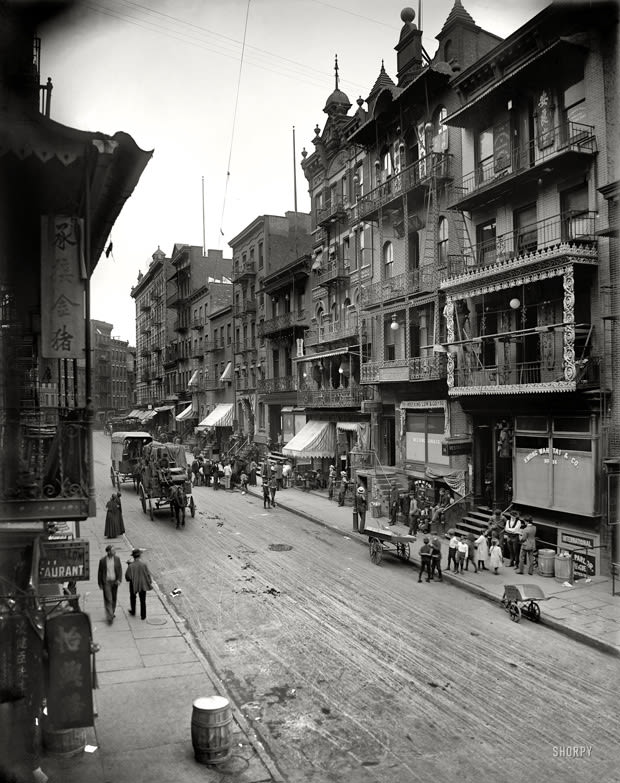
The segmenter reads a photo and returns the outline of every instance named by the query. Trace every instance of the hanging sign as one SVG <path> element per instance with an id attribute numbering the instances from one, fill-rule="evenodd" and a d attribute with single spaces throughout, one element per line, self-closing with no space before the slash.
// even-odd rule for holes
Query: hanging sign
<path id="1" fill-rule="evenodd" d="M 55 729 L 65 729 L 92 726 L 94 717 L 93 708 L 91 673 L 91 631 L 89 617 L 81 612 L 72 612 L 46 620 L 46 632 L 48 655 L 48 683 L 47 702 L 48 718 Z"/>
<path id="2" fill-rule="evenodd" d="M 507 120 L 493 127 L 493 148 L 494 168 L 495 174 L 509 167 L 510 163 L 510 148 L 511 144 L 510 129 L 510 122 Z"/>
<path id="3" fill-rule="evenodd" d="M 82 237 L 82 220 L 73 217 L 56 215 L 42 218 L 41 227 L 42 246 L 41 252 L 41 355 L 46 358 L 69 359 L 83 359 L 85 355 L 85 328 L 84 299 L 86 275 L 83 256 Z"/>
<path id="4" fill-rule="evenodd" d="M 554 144 L 555 140 L 554 115 L 554 109 L 550 91 L 544 88 L 539 95 L 536 105 L 536 119 L 538 148 L 541 150 Z"/>
<path id="5" fill-rule="evenodd" d="M 85 540 L 64 541 L 60 540 L 47 540 L 40 543 L 39 577 L 40 583 L 60 583 L 68 581 L 78 581 L 90 579 L 89 568 L 89 542 Z"/>

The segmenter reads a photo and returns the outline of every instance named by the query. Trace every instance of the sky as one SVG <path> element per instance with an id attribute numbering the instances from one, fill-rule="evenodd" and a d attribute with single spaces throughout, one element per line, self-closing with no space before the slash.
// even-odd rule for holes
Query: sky
<path id="1" fill-rule="evenodd" d="M 129 292 L 159 246 L 170 257 L 175 242 L 203 246 L 203 222 L 207 248 L 222 249 L 226 258 L 232 255 L 228 242 L 260 214 L 282 214 L 295 208 L 294 173 L 297 181 L 297 209 L 310 211 L 307 183 L 300 165 L 302 149 L 312 152 L 315 125 L 323 128 L 326 118 L 322 108 L 334 87 L 334 56 L 338 56 L 340 87 L 348 96 L 355 110 L 358 96 L 366 99 L 384 61 L 386 71 L 396 83 L 396 46 L 402 25 L 403 0 L 140 0 L 81 0 L 58 23 L 41 29 L 41 81 L 53 78 L 51 116 L 55 121 L 83 130 L 111 134 L 124 130 L 145 150 L 153 150 L 153 156 L 112 230 L 113 253 L 100 259 L 91 282 L 91 317 L 113 323 L 113 334 L 135 344 L 135 304 Z M 549 4 L 546 0 L 461 0 L 478 26 L 504 38 Z M 423 46 L 432 57 L 438 44 L 435 39 L 454 4 L 454 0 L 422 2 Z M 418 0 L 413 5 L 419 23 Z"/>

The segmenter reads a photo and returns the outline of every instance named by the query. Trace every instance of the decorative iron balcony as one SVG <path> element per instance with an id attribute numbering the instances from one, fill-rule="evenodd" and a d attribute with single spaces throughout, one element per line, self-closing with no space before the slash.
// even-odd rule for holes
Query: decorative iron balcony
<path id="1" fill-rule="evenodd" d="M 346 266 L 342 260 L 336 260 L 330 262 L 318 270 L 317 285 L 326 286 L 343 281 L 349 280 L 350 274 L 350 268 Z"/>
<path id="2" fill-rule="evenodd" d="M 292 329 L 296 326 L 305 327 L 307 323 L 307 318 L 305 309 L 300 311 L 295 311 L 287 312 L 266 320 L 258 325 L 257 333 L 259 338 L 275 334 Z"/>
<path id="3" fill-rule="evenodd" d="M 439 273 L 437 269 L 426 266 L 408 272 L 385 279 L 378 283 L 362 287 L 361 292 L 361 307 L 367 307 L 382 303 L 387 303 L 392 299 L 404 297 L 410 294 L 435 291 L 439 285 Z"/>
<path id="4" fill-rule="evenodd" d="M 257 381 L 256 388 L 258 393 L 266 394 L 280 392 L 290 392 L 296 390 L 296 380 L 294 376 L 288 375 L 274 378 L 264 379 L 260 379 Z"/>
<path id="5" fill-rule="evenodd" d="M 423 158 L 406 167 L 358 199 L 353 211 L 354 218 L 358 220 L 369 216 L 392 201 L 399 198 L 405 193 L 427 185 L 434 180 L 451 178 L 452 174 L 451 154 L 447 153 L 439 153 L 433 152 Z"/>
<path id="6" fill-rule="evenodd" d="M 55 408 L 55 421 L 39 421 L 37 412 L 33 411 L 16 418 L 5 416 L 1 425 L 3 442 L 14 444 L 9 459 L 4 459 L 3 480 L 0 486 L 0 519 L 21 521 L 86 519 L 88 515 L 89 477 L 89 463 L 92 458 L 89 448 L 89 412 L 82 408 Z"/>
<path id="7" fill-rule="evenodd" d="M 174 325 L 174 331 L 181 332 L 186 332 L 189 327 L 189 318 L 185 316 L 180 316 L 175 320 Z"/>
<path id="8" fill-rule="evenodd" d="M 327 342 L 331 342 L 358 336 L 358 317 L 356 312 L 346 318 L 333 322 L 327 322 L 307 330 L 305 338 L 305 344 L 309 346 L 316 345 Z"/>
<path id="9" fill-rule="evenodd" d="M 255 314 L 257 307 L 256 299 L 248 299 L 242 303 L 238 305 L 234 305 L 233 311 L 235 317 L 243 317 Z"/>
<path id="10" fill-rule="evenodd" d="M 237 282 L 243 279 L 255 276 L 256 272 L 256 265 L 254 261 L 246 261 L 245 262 L 241 261 L 236 264 L 233 273 L 233 282 Z"/>
<path id="11" fill-rule="evenodd" d="M 317 215 L 317 225 L 324 227 L 337 222 L 342 222 L 348 219 L 348 210 L 343 199 L 341 198 L 334 198 L 326 203 L 324 207 L 318 210 Z"/>
<path id="12" fill-rule="evenodd" d="M 202 347 L 193 347 L 191 350 L 190 354 L 191 358 L 197 359 L 202 361 L 204 358 L 204 348 Z"/>
<path id="13" fill-rule="evenodd" d="M 224 341 L 220 339 L 212 339 L 210 340 L 205 340 L 203 345 L 205 352 L 207 352 L 223 350 L 225 347 Z"/>
<path id="14" fill-rule="evenodd" d="M 367 387 L 353 386 L 353 387 L 338 389 L 326 389 L 316 390 L 302 389 L 298 390 L 297 399 L 299 405 L 315 407 L 359 407 L 363 400 L 372 398 L 372 390 Z"/>
<path id="15" fill-rule="evenodd" d="M 201 317 L 196 317 L 191 319 L 191 328 L 197 330 L 203 329 L 205 325 L 204 319 Z"/>
<path id="16" fill-rule="evenodd" d="M 517 258 L 520 266 L 547 258 L 551 255 L 564 254 L 569 250 L 573 253 L 583 251 L 590 257 L 597 247 L 596 224 L 596 212 L 581 212 L 556 215 L 500 235 L 494 239 L 478 244 L 461 255 L 448 255 L 448 268 L 441 271 L 442 285 L 452 278 L 473 275 L 482 271 L 490 272 L 501 271 L 504 267 L 512 268 Z"/>
<path id="17" fill-rule="evenodd" d="M 475 206 L 481 196 L 496 187 L 514 188 L 514 179 L 522 173 L 547 164 L 549 160 L 568 155 L 582 155 L 591 156 L 597 152 L 596 138 L 594 134 L 594 126 L 569 121 L 565 121 L 555 127 L 545 132 L 545 138 L 548 142 L 544 148 L 540 148 L 540 134 L 527 143 L 509 150 L 504 158 L 500 158 L 498 167 L 498 158 L 494 156 L 487 158 L 479 163 L 475 170 L 464 175 L 459 183 L 454 183 L 455 191 L 460 194 L 451 206 L 463 209 L 469 209 Z"/>
<path id="18" fill-rule="evenodd" d="M 256 382 L 252 378 L 248 376 L 239 377 L 236 382 L 236 387 L 237 391 L 250 391 L 256 389 Z"/>

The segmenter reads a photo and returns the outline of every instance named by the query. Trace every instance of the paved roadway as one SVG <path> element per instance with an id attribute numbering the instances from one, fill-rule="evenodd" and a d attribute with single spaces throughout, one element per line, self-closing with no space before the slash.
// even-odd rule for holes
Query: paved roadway
<path id="1" fill-rule="evenodd" d="M 617 752 L 617 660 L 525 620 L 515 625 L 498 607 L 445 583 L 417 584 L 417 570 L 388 555 L 379 568 L 371 563 L 364 547 L 282 510 L 264 510 L 260 499 L 239 493 L 195 487 L 197 514 L 178 532 L 166 512 L 151 521 L 143 512 L 131 485 L 123 485 L 123 508 L 128 541 L 143 549 L 157 583 L 167 596 L 176 588 L 182 593 L 169 599 L 186 622 L 287 781 L 291 783 L 385 783 L 408 783 L 421 780 L 523 783 L 532 779 L 554 781 L 620 781 Z M 109 497 L 109 439 L 95 435 L 96 476 L 99 504 Z"/>

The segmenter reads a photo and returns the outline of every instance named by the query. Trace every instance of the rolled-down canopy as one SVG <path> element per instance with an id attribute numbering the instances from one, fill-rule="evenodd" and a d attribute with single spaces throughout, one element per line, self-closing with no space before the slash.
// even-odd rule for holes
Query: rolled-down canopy
<path id="1" fill-rule="evenodd" d="M 188 406 L 175 417 L 176 421 L 185 421 L 190 419 L 193 415 L 193 404 L 191 404 Z"/>
<path id="2" fill-rule="evenodd" d="M 231 427 L 233 423 L 233 403 L 228 404 L 220 404 L 204 419 L 198 425 L 199 428 L 214 427 L 223 427 L 227 426 Z"/>
<path id="3" fill-rule="evenodd" d="M 358 427 L 358 422 L 337 422 L 336 426 L 338 430 L 354 432 L 357 433 Z"/>
<path id="4" fill-rule="evenodd" d="M 320 458 L 324 457 L 333 458 L 336 452 L 336 432 L 334 423 L 316 420 L 307 422 L 302 428 L 287 444 L 282 450 L 283 454 L 296 457 L 302 456 Z"/>

